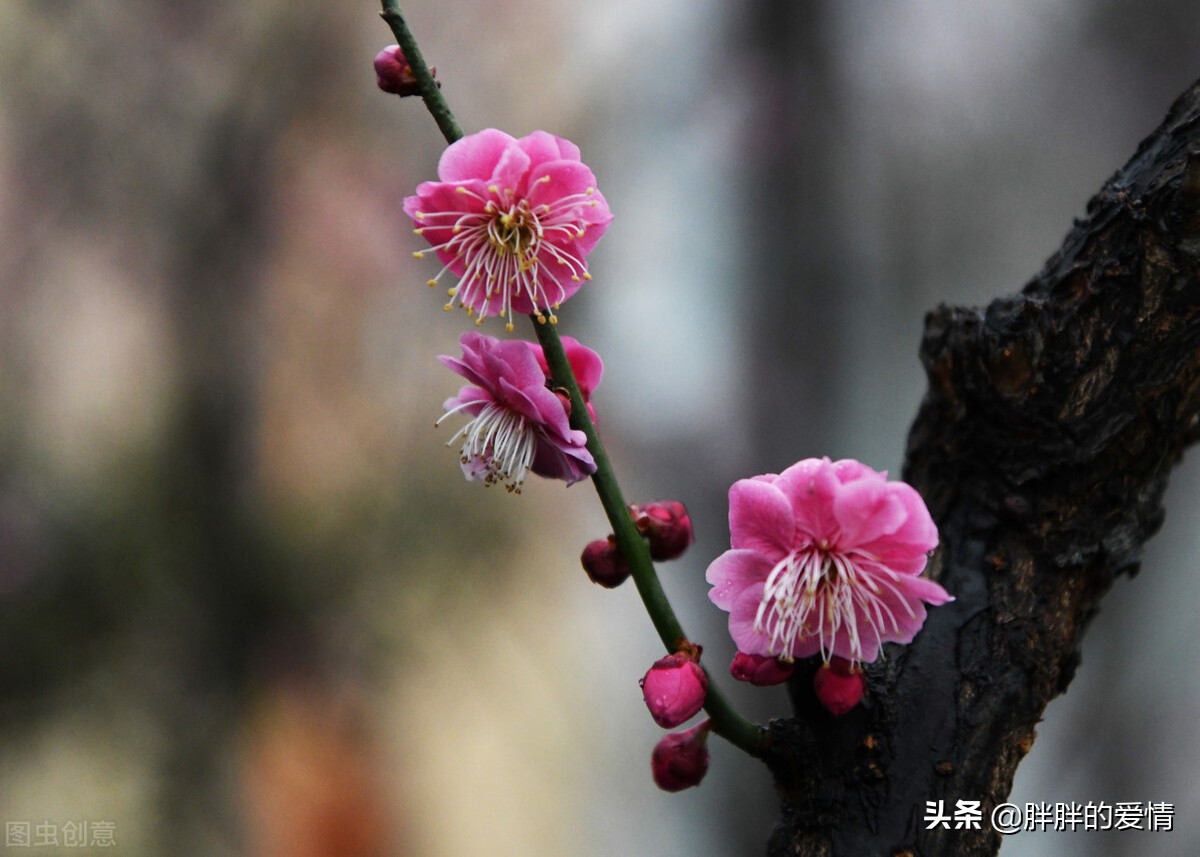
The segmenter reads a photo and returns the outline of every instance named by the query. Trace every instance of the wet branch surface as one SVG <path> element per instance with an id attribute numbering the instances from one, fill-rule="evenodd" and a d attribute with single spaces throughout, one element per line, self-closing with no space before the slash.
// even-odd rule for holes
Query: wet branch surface
<path id="1" fill-rule="evenodd" d="M 810 672 L 792 678 L 795 717 L 772 724 L 768 757 L 783 804 L 783 818 L 769 844 L 769 855 L 957 855 L 995 855 L 1003 843 L 988 821 L 992 807 L 1004 801 L 1048 702 L 1067 688 L 1079 663 L 1082 633 L 1117 575 L 1137 573 L 1144 543 L 1160 527 L 1167 476 L 1200 431 L 1200 93 L 1198 82 L 1177 100 L 1166 119 L 1093 199 L 1058 251 L 1020 294 L 998 299 L 984 310 L 942 305 L 928 315 L 921 354 L 930 384 L 909 437 L 904 477 L 924 495 L 942 534 L 933 574 L 958 600 L 934 610 L 912 647 L 888 647 L 887 660 L 869 667 L 866 704 L 837 720 L 820 709 L 811 695 Z M 925 802 L 942 799 L 950 815 L 958 799 L 982 800 L 982 830 L 924 829 Z"/>

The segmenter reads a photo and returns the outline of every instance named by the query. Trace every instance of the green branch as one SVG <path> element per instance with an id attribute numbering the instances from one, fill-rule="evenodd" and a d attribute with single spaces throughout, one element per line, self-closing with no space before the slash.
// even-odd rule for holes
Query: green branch
<path id="1" fill-rule="evenodd" d="M 453 143 L 465 135 L 450 109 L 425 60 L 396 0 L 382 0 L 383 10 L 380 14 L 391 29 L 404 56 L 412 71 L 425 104 L 448 143 Z"/>
<path id="2" fill-rule="evenodd" d="M 618 546 L 630 566 L 635 585 L 660 638 L 669 652 L 678 651 L 687 638 L 661 586 L 645 541 L 634 524 L 607 455 L 593 425 L 554 323 L 539 323 L 535 316 L 532 320 L 539 341 L 542 346 L 555 384 L 568 391 L 571 404 L 571 425 L 586 434 L 588 448 L 598 468 L 591 478 L 612 527 Z M 396 0 L 382 0 L 381 17 L 388 23 L 412 71 L 425 104 L 449 144 L 463 137 L 463 133 L 434 79 L 406 22 Z M 712 720 L 713 731 L 751 755 L 762 756 L 765 731 L 761 727 L 738 714 L 724 697 L 710 675 L 704 708 Z"/>
<path id="3" fill-rule="evenodd" d="M 535 316 L 530 318 L 544 353 L 555 385 L 566 390 L 571 402 L 571 427 L 583 431 L 597 468 L 592 480 L 613 530 L 619 548 L 629 565 L 636 588 L 660 638 L 669 652 L 677 652 L 688 639 L 667 598 L 656 573 L 647 544 L 635 526 L 606 453 L 591 419 L 554 323 L 540 323 Z M 763 730 L 737 713 L 721 693 L 710 675 L 704 707 L 712 720 L 713 731 L 751 755 L 760 756 L 763 751 Z"/>

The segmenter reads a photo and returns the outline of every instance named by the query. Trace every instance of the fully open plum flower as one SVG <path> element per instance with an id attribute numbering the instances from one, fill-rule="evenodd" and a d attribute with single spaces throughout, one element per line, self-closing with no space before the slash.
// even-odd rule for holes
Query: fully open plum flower
<path id="1" fill-rule="evenodd" d="M 540 130 L 519 139 L 493 128 L 460 139 L 445 149 L 438 166 L 439 182 L 421 182 L 415 195 L 405 198 L 404 210 L 413 220 L 417 233 L 429 241 L 444 267 L 428 284 L 435 285 L 447 270 L 461 278 L 458 286 L 449 289 L 451 310 L 455 299 L 480 321 L 490 315 L 506 317 L 511 331 L 513 313 L 538 315 L 539 319 L 573 295 L 589 276 L 585 259 L 608 228 L 612 215 L 590 169 L 580 161 L 579 148 L 569 141 Z"/>
<path id="2" fill-rule="evenodd" d="M 835 655 L 854 663 L 875 661 L 884 642 L 910 643 L 926 619 L 925 604 L 940 605 L 953 599 L 939 584 L 919 576 L 938 540 L 936 528 L 919 494 L 905 483 L 887 481 L 886 476 L 854 460 L 831 462 L 828 458 L 803 460 L 781 473 L 739 480 L 730 489 L 731 548 L 709 566 L 710 600 L 729 613 L 730 633 L 741 652 L 790 660 L 820 653 L 826 662 Z"/>
<path id="3" fill-rule="evenodd" d="M 510 491 L 518 491 L 529 473 L 573 483 L 593 473 L 597 467 L 587 449 L 585 433 L 570 428 L 566 398 L 548 388 L 548 379 L 529 343 L 517 340 L 503 341 L 472 331 L 461 335 L 462 359 L 442 355 L 437 359 L 470 382 L 444 404 L 445 412 L 437 424 L 459 411 L 473 416 L 450 440 L 449 445 L 461 440 L 461 465 L 467 480 L 480 480 L 487 484 L 504 483 Z M 593 351 L 574 343 L 579 358 L 595 364 L 595 382 L 599 382 L 600 359 Z"/>

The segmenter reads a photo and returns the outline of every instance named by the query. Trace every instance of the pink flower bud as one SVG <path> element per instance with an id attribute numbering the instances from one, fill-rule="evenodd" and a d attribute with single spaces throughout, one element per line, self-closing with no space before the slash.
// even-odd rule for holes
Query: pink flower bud
<path id="1" fill-rule="evenodd" d="M 653 780 L 664 791 L 675 792 L 698 785 L 706 774 L 709 763 L 709 753 L 706 746 L 708 734 L 711 728 L 711 720 L 706 720 L 686 732 L 668 734 L 661 739 L 653 750 L 651 761 Z"/>
<path id="2" fill-rule="evenodd" d="M 757 686 L 768 686 L 780 684 L 788 680 L 794 669 L 794 664 L 781 661 L 775 657 L 755 655 L 738 652 L 733 660 L 730 670 L 732 676 L 737 680 L 747 682 Z"/>
<path id="3" fill-rule="evenodd" d="M 814 675 L 813 684 L 818 699 L 823 706 L 835 716 L 842 716 L 859 704 L 865 692 L 865 682 L 861 669 L 841 657 L 833 657 L 830 662 L 820 667 Z"/>
<path id="4" fill-rule="evenodd" d="M 617 587 L 630 576 L 631 570 L 623 555 L 611 535 L 608 539 L 593 541 L 586 546 L 581 557 L 582 565 L 591 581 L 603 587 L 611 589 Z"/>
<path id="5" fill-rule="evenodd" d="M 676 652 L 655 662 L 640 682 L 647 707 L 657 723 L 664 728 L 673 728 L 688 720 L 702 708 L 707 691 L 707 677 L 696 661 L 687 655 Z"/>
<path id="6" fill-rule="evenodd" d="M 630 506 L 630 512 L 639 531 L 648 538 L 651 557 L 655 560 L 669 560 L 681 556 L 694 539 L 690 517 L 684 504 L 678 501 L 660 501 L 641 505 L 637 504 Z"/>
<path id="7" fill-rule="evenodd" d="M 374 67 L 377 77 L 377 84 L 382 91 L 403 96 L 419 95 L 419 89 L 410 65 L 398 45 L 390 45 L 378 53 L 374 60 Z M 436 74 L 436 68 L 430 68 L 431 74 Z"/>

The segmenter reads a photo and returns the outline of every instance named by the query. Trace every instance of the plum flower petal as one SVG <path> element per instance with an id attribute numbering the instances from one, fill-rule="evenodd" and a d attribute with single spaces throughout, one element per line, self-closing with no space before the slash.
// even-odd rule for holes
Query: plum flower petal
<path id="1" fill-rule="evenodd" d="M 580 343 L 572 337 L 564 335 L 561 339 L 563 349 L 591 418 L 596 423 L 596 412 L 590 402 L 591 396 L 601 379 L 603 372 L 603 364 L 598 354 Z M 525 341 L 546 378 L 550 380 L 551 374 L 542 346 L 537 343 Z"/>
<path id="2" fill-rule="evenodd" d="M 435 286 L 447 271 L 459 277 L 459 284 L 449 289 L 448 311 L 456 302 L 477 316 L 477 323 L 489 316 L 504 316 L 511 331 L 514 313 L 533 314 L 541 320 L 573 295 L 590 276 L 585 260 L 609 226 L 613 217 L 590 169 L 581 162 L 577 145 L 541 130 L 518 139 L 496 129 L 487 129 L 457 140 L 445 150 L 438 165 L 439 182 L 423 182 L 404 202 L 404 209 L 445 267 L 428 283 Z"/>
<path id="3" fill-rule="evenodd" d="M 789 661 L 820 653 L 825 661 L 842 657 L 852 665 L 875 660 L 884 642 L 910 643 L 927 616 L 926 605 L 940 605 L 954 599 L 938 584 L 919 576 L 938 540 L 936 527 L 918 493 L 905 483 L 887 481 L 886 475 L 853 460 L 831 462 L 828 458 L 803 460 L 777 475 L 770 474 L 737 481 L 730 491 L 731 548 L 709 565 L 710 600 L 729 613 L 729 630 L 741 653 Z"/>
<path id="4" fill-rule="evenodd" d="M 503 341 L 471 331 L 461 336 L 462 358 L 442 356 L 437 359 L 470 382 L 444 404 L 445 412 L 438 423 L 461 411 L 473 418 L 452 437 L 448 445 L 461 442 L 461 464 L 466 479 L 482 481 L 488 485 L 502 482 L 511 491 L 518 492 L 529 473 L 573 483 L 593 473 L 596 468 L 583 432 L 571 429 L 564 400 L 548 388 L 548 380 L 527 343 L 517 340 Z"/>

